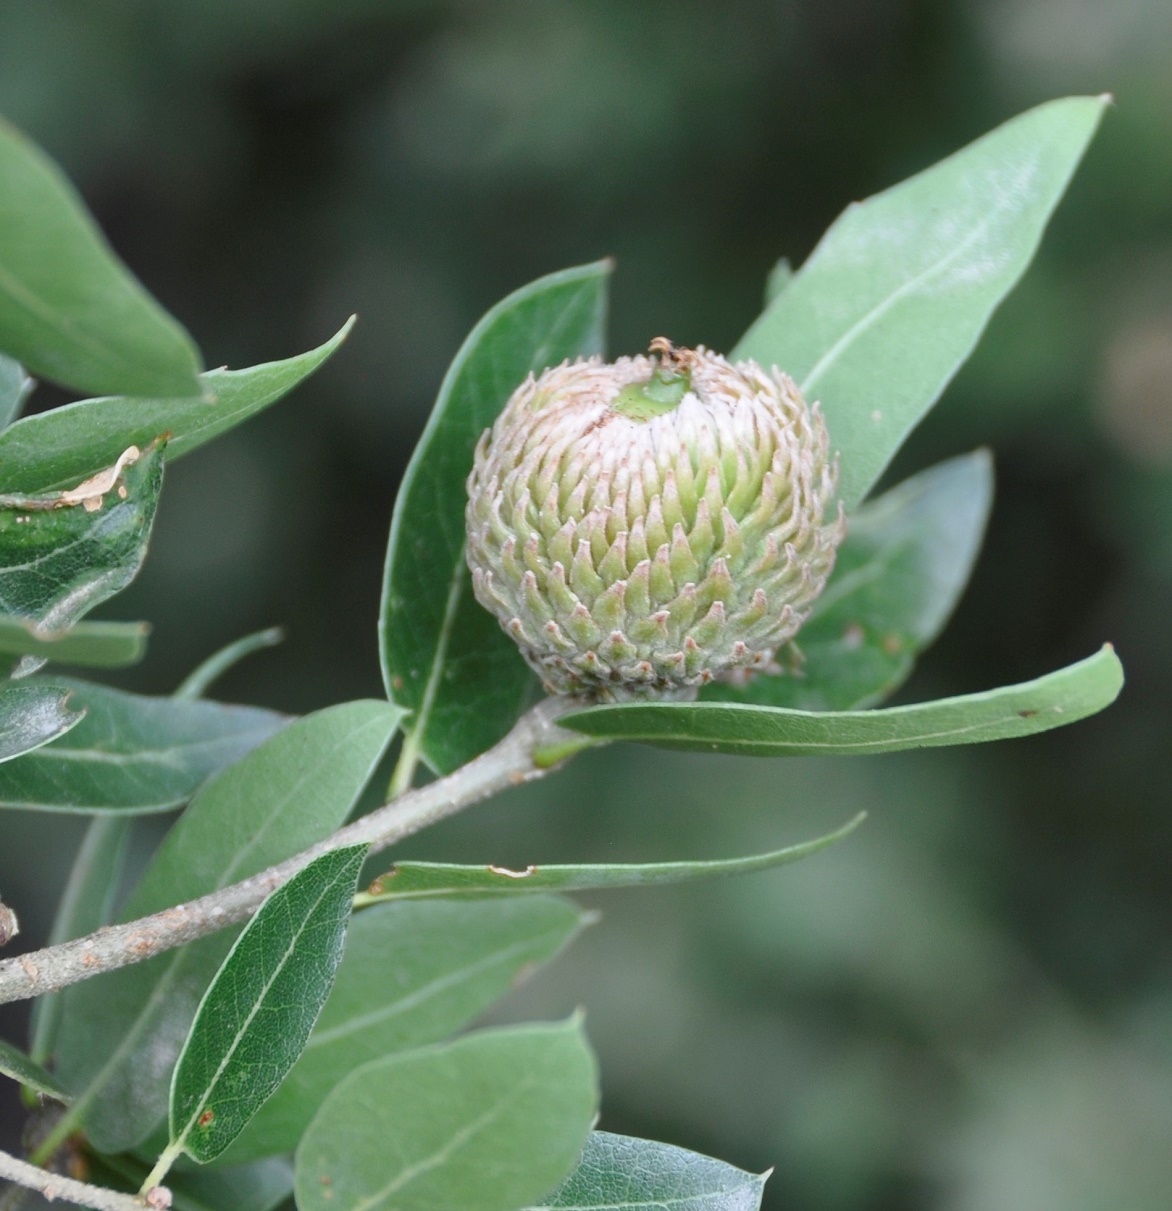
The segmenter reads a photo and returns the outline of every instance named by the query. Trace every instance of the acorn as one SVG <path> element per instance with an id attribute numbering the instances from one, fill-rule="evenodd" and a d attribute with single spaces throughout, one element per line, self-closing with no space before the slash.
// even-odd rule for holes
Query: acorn
<path id="1" fill-rule="evenodd" d="M 688 699 L 713 678 L 740 679 L 755 671 L 778 671 L 774 655 L 797 634 L 831 573 L 846 523 L 835 497 L 838 467 L 818 405 L 808 406 L 789 376 L 751 361 L 732 362 L 703 348 L 679 349 L 657 337 L 648 356 L 579 359 L 528 377 L 513 393 L 495 423 L 480 439 L 468 483 L 467 556 L 476 597 L 496 617 L 551 693 L 589 695 L 599 700 Z"/>

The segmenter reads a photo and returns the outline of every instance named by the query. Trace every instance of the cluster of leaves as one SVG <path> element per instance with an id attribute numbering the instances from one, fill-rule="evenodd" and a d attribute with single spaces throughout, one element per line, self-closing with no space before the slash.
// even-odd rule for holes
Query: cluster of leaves
<path id="1" fill-rule="evenodd" d="M 333 354 L 347 329 L 311 353 L 246 370 L 199 373 L 195 346 L 115 259 L 59 172 L 13 131 L 0 125 L 0 418 L 0 646 L 13 665 L 0 690 L 0 805 L 93 816 L 62 901 L 53 940 L 79 937 L 107 922 L 133 817 L 185 807 L 120 911 L 128 921 L 224 888 L 323 841 L 345 821 L 396 733 L 403 734 L 395 790 L 407 789 L 420 760 L 439 776 L 457 771 L 504 736 L 534 699 L 535 682 L 510 642 L 473 600 L 463 558 L 463 486 L 474 444 L 526 373 L 603 348 L 608 262 L 552 274 L 509 296 L 478 323 L 453 362 L 395 505 L 379 626 L 387 700 L 344 703 L 297 720 L 201 697 L 214 675 L 267 637 L 244 641 L 200 667 L 170 698 L 148 698 L 42 672 L 45 662 L 112 667 L 142 658 L 147 627 L 82 619 L 131 580 L 143 560 L 166 465 L 276 401 Z M 358 895 L 364 847 L 333 848 L 276 891 L 237 937 L 226 931 L 37 1001 L 28 1055 L 4 1045 L 0 1070 L 55 1104 L 32 1159 L 44 1162 L 80 1128 L 92 1173 L 121 1190 L 168 1181 L 178 1205 L 265 1211 L 293 1193 L 302 1211 L 457 1206 L 470 1209 L 674 1204 L 712 1211 L 759 1206 L 764 1179 L 669 1146 L 596 1132 L 598 1074 L 579 1020 L 453 1035 L 574 937 L 587 919 L 562 891 L 743 873 L 800 858 L 846 834 L 855 822 L 831 836 L 764 856 L 721 862 L 531 868 L 526 872 L 408 862 Z M 973 348 L 989 316 L 1023 271 L 1102 114 L 1103 99 L 1073 98 L 1032 110 L 928 171 L 845 212 L 798 273 L 774 272 L 765 310 L 731 355 L 783 366 L 823 408 L 840 460 L 850 531 L 831 582 L 801 636 L 802 675 L 706 689 L 698 702 L 582 707 L 561 719 L 586 745 L 614 739 L 754 755 L 865 753 L 1026 735 L 1076 720 L 1109 704 L 1121 687 L 1120 665 L 1109 649 L 1031 683 L 918 705 L 873 709 L 900 685 L 951 614 L 978 552 L 993 489 L 985 452 L 950 460 L 866 501 L 895 452 Z M 12 422 L 31 387 L 25 369 L 79 391 L 108 394 Z"/>

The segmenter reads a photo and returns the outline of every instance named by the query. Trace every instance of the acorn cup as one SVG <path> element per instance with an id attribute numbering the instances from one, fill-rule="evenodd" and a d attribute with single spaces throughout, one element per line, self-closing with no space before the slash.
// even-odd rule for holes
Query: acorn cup
<path id="1" fill-rule="evenodd" d="M 702 347 L 676 350 L 664 337 L 654 340 L 650 356 L 623 357 L 609 364 L 596 357 L 569 362 L 525 379 L 479 442 L 468 483 L 467 556 L 477 600 L 498 618 L 550 692 L 590 695 L 602 701 L 691 698 L 713 678 L 741 679 L 754 670 L 778 672 L 774 654 L 797 634 L 826 583 L 846 528 L 841 506 L 833 507 L 838 470 L 819 408 L 807 406 L 790 377 L 750 361 L 732 363 Z"/>

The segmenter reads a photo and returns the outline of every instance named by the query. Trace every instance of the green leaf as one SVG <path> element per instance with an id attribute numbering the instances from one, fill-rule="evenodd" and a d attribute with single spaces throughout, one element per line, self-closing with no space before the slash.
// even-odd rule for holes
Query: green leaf
<path id="1" fill-rule="evenodd" d="M 84 712 L 85 718 L 69 716 L 77 726 L 67 738 L 0 767 L 0 807 L 80 813 L 108 812 L 146 814 L 169 810 L 186 803 L 210 775 L 234 763 L 287 724 L 289 718 L 266 710 L 207 701 L 185 701 L 136 695 L 69 678 L 55 677 L 0 689 L 0 705 L 6 695 L 23 689 L 61 702 L 68 693 L 70 706 Z"/>
<path id="2" fill-rule="evenodd" d="M 33 380 L 28 377 L 19 363 L 0 353 L 0 430 L 6 428 L 19 414 L 24 402 L 34 385 Z"/>
<path id="3" fill-rule="evenodd" d="M 30 620 L 0 613 L 0 652 L 12 655 L 27 655 L 63 663 L 96 667 L 124 667 L 139 662 L 145 654 L 150 625 L 144 622 L 81 622 L 63 631 L 40 632 Z"/>
<path id="4" fill-rule="evenodd" d="M 0 612 L 29 620 L 45 636 L 64 631 L 85 613 L 126 587 L 136 575 L 144 559 L 162 483 L 163 461 L 161 445 L 155 444 L 140 453 L 137 447 L 129 447 L 100 475 L 65 493 L 0 496 Z M 34 668 L 43 663 L 43 658 L 27 662 Z"/>
<path id="5" fill-rule="evenodd" d="M 473 1034 L 454 1043 L 400 1053 L 363 1066 L 340 1083 L 318 1111 L 295 1155 L 295 1193 L 299 1211 L 432 1211 L 456 1207 L 463 1211 L 508 1211 L 529 1204 L 564 1178 L 578 1158 L 597 1110 L 597 1068 L 576 1020 L 561 1025 L 538 1025 Z"/>
<path id="6" fill-rule="evenodd" d="M 263 1103 L 274 1093 L 301 1054 L 333 984 L 340 961 L 357 882 L 368 847 L 365 843 L 323 854 L 270 895 L 238 939 L 205 994 L 175 1069 L 170 1102 L 170 1152 L 184 1151 L 202 1164 L 216 1158 L 233 1142 Z"/>
<path id="7" fill-rule="evenodd" d="M 0 787 L 11 778 L 10 770 L 20 768 L 10 763 L 51 742 L 77 726 L 83 720 L 83 712 L 73 709 L 77 704 L 65 689 L 55 686 L 6 683 L 0 684 Z M 0 791 L 0 806 L 4 800 Z"/>
<path id="8" fill-rule="evenodd" d="M 21 360 L 37 374 L 81 391 L 174 396 L 197 393 L 198 351 L 185 331 L 162 309 L 113 253 L 71 185 L 54 163 L 9 125 L 0 120 L 0 348 Z"/>
<path id="9" fill-rule="evenodd" d="M 400 862 L 373 883 L 370 891 L 359 895 L 355 903 L 360 907 L 386 900 L 417 900 L 442 897 L 514 896 L 549 891 L 561 892 L 670 884 L 752 873 L 786 864 L 808 856 L 843 839 L 861 823 L 866 813 L 861 813 L 843 827 L 818 839 L 764 854 L 726 860 L 658 863 L 530 866 L 520 871 L 496 866 L 470 866 L 417 862 Z"/>
<path id="10" fill-rule="evenodd" d="M 243 637 L 227 645 L 207 658 L 190 673 L 176 690 L 174 696 L 181 699 L 193 699 L 202 697 L 210 685 L 237 663 L 251 654 L 282 642 L 285 636 L 283 628 L 273 627 Z"/>
<path id="11" fill-rule="evenodd" d="M 48 941 L 52 945 L 88 935 L 109 922 L 115 897 L 120 887 L 130 833 L 131 819 L 124 816 L 95 817 L 91 822 L 75 859 L 59 905 Z M 39 1062 L 47 1061 L 53 1053 L 63 1005 L 61 993 L 51 993 L 35 999 L 32 1006 L 30 1031 L 32 1056 Z"/>
<path id="12" fill-rule="evenodd" d="M 184 1170 L 170 1174 L 167 1185 L 172 1194 L 174 1211 L 272 1211 L 291 1197 L 293 1189 L 293 1172 L 291 1163 L 286 1158 L 271 1158 L 254 1164 L 212 1169 Z"/>
<path id="13" fill-rule="evenodd" d="M 578 1165 L 563 1185 L 528 1211 L 553 1211 L 558 1208 L 579 1211 L 687 1211 L 758 1211 L 768 1174 L 754 1175 L 718 1160 L 670 1145 L 603 1132 L 591 1133 Z"/>
<path id="14" fill-rule="evenodd" d="M 795 275 L 795 271 L 789 259 L 782 256 L 774 265 L 767 276 L 764 295 L 765 307 L 769 306 L 779 297 L 792 281 Z"/>
<path id="15" fill-rule="evenodd" d="M 739 342 L 731 356 L 777 365 L 793 377 L 808 400 L 820 399 L 833 446 L 841 452 L 840 492 L 849 512 L 865 497 L 907 435 L 936 400 L 975 345 L 992 313 L 1029 265 L 1047 223 L 1098 124 L 1108 98 L 1073 97 L 1044 104 L 1008 122 L 937 165 L 843 212 L 793 279 Z"/>
<path id="16" fill-rule="evenodd" d="M 602 351 L 610 263 L 605 261 L 549 275 L 518 290 L 491 309 L 470 333 L 447 372 L 431 417 L 409 465 L 395 505 L 386 562 L 380 628 L 380 653 L 389 698 L 414 712 L 408 742 L 437 772 L 448 773 L 500 740 L 519 717 L 534 681 L 513 643 L 474 598 L 464 557 L 466 484 L 477 442 L 527 375 L 566 360 Z"/>
<path id="17" fill-rule="evenodd" d="M 301 1058 L 277 1093 L 266 1103 L 223 1159 L 230 1163 L 294 1150 L 317 1108 L 338 1082 L 353 1070 L 388 1053 L 442 1040 L 467 1024 L 537 966 L 558 953 L 589 919 L 569 901 L 547 896 L 469 904 L 446 901 L 388 904 L 357 914 L 349 928 L 345 955 L 329 1000 Z"/>
<path id="18" fill-rule="evenodd" d="M 294 855 L 333 832 L 347 817 L 398 724 L 402 712 L 385 702 L 361 701 L 336 706 L 295 721 L 205 786 L 169 833 L 123 910 L 123 920 L 132 920 L 208 894 Z M 145 1139 L 165 1115 L 170 1074 L 202 995 L 232 944 L 233 931 L 227 931 L 68 989 L 58 1047 L 58 1074 L 77 1095 L 73 1111 L 99 1151 L 127 1150 Z M 207 703 L 185 702 L 176 705 L 197 709 Z"/>
<path id="19" fill-rule="evenodd" d="M 53 1076 L 40 1065 L 7 1041 L 0 1039 L 0 1073 L 11 1078 L 27 1088 L 65 1103 L 70 1100 L 67 1092 Z"/>
<path id="20" fill-rule="evenodd" d="M 352 319 L 329 342 L 298 356 L 237 371 L 214 370 L 198 376 L 202 394 L 181 398 L 128 399 L 121 396 L 85 400 L 22 419 L 0 435 L 0 484 L 10 491 L 39 492 L 68 487 L 109 464 L 130 444 L 145 446 L 162 434 L 170 434 L 165 455 L 172 462 L 246 420 L 282 398 L 323 364 L 340 345 L 353 325 Z"/>
<path id="21" fill-rule="evenodd" d="M 817 711 L 846 710 L 869 706 L 891 694 L 911 672 L 918 654 L 939 635 L 968 581 L 981 544 L 992 499 L 992 464 L 986 451 L 978 451 L 924 471 L 859 509 L 840 548 L 833 576 L 796 640 L 803 659 L 797 675 L 754 675 L 743 688 L 716 683 L 701 690 L 702 701 L 730 701 Z"/>
<path id="22" fill-rule="evenodd" d="M 643 702 L 593 708 L 561 717 L 559 725 L 597 737 L 643 741 L 662 747 L 761 756 L 791 756 L 893 752 L 911 748 L 957 745 L 1030 735 L 1072 723 L 1106 708 L 1117 696 L 1123 684 L 1122 667 L 1109 644 L 1093 656 L 1036 680 L 991 691 L 920 704 L 869 711 L 816 713 L 743 704 Z"/>

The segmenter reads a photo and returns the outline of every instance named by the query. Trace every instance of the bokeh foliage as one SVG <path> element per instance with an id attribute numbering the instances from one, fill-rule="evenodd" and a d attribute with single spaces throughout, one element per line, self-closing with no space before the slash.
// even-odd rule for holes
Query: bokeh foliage
<path id="1" fill-rule="evenodd" d="M 166 693 L 205 651 L 257 625 L 290 623 L 289 647 L 235 673 L 224 694 L 295 712 L 380 690 L 373 637 L 383 544 L 394 488 L 450 355 L 486 305 L 549 269 L 617 253 L 611 349 L 634 352 L 655 334 L 728 348 L 758 311 L 763 269 L 784 253 L 799 262 L 844 201 L 890 184 L 1035 101 L 1064 92 L 1117 91 L 1119 99 L 1031 274 L 905 456 L 902 471 L 990 442 L 999 486 L 988 545 L 962 612 L 907 691 L 909 701 L 1033 677 L 1115 637 L 1134 673 L 1125 700 L 1103 719 L 1027 744 L 799 767 L 613 752 L 581 760 L 573 786 L 562 780 L 421 842 L 418 856 L 513 863 L 683 857 L 766 850 L 868 807 L 869 828 L 786 877 L 607 901 L 607 919 L 531 991 L 526 1011 L 559 1013 L 587 999 L 608 1093 L 604 1126 L 700 1148 L 754 1170 L 779 1165 L 765 1198 L 797 1208 L 1165 1206 L 1169 1178 L 1158 1106 L 1171 1089 L 1165 716 L 1172 649 L 1163 624 L 1172 605 L 1171 168 L 1163 6 L 1134 1 L 1107 16 L 1063 0 L 674 4 L 225 3 L 78 5 L 46 0 L 0 12 L 0 108 L 60 158 L 123 256 L 201 342 L 209 365 L 241 365 L 310 348 L 354 308 L 363 316 L 345 353 L 288 406 L 169 471 L 151 561 L 115 613 L 158 620 L 151 661 L 125 683 Z M 0 852 L 0 887 L 24 906 L 30 936 L 48 927 L 34 890 L 60 884 L 61 823 L 11 818 Z M 40 867 L 9 856 L 44 850 Z"/>

